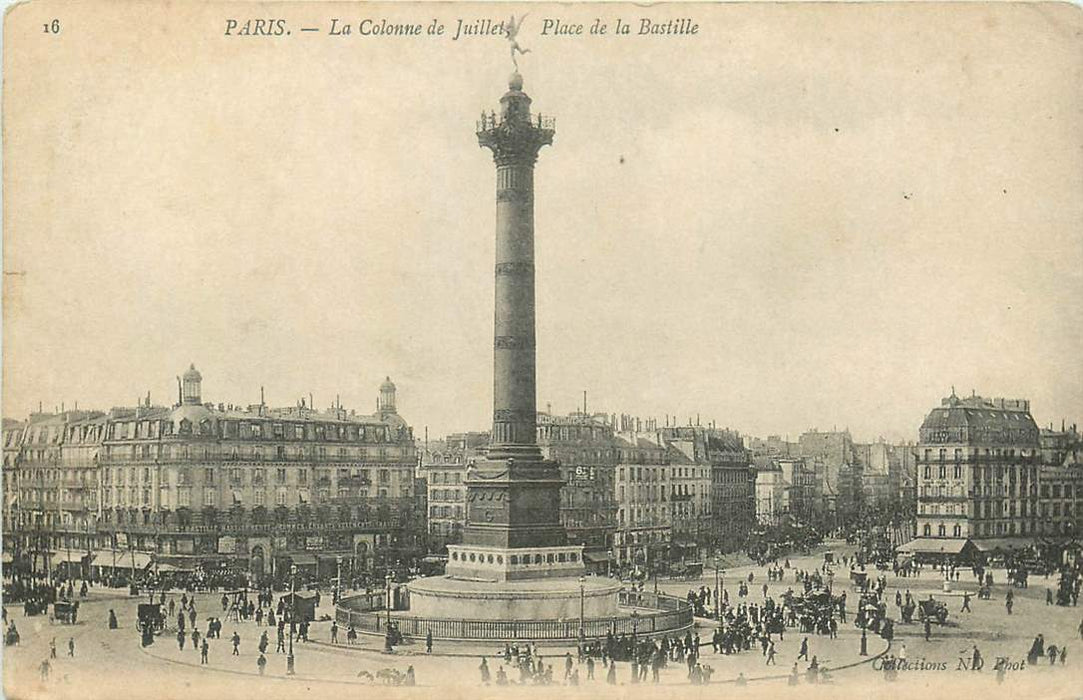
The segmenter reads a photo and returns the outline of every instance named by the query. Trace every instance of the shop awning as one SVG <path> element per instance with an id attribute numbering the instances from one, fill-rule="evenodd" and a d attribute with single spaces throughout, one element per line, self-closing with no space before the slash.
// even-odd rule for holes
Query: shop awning
<path id="1" fill-rule="evenodd" d="M 177 563 L 159 562 L 155 565 L 158 571 L 170 572 L 175 571 L 189 572 L 194 571 L 195 567 L 194 563 L 185 562 L 183 563 Z"/>
<path id="2" fill-rule="evenodd" d="M 981 539 L 972 540 L 978 549 L 983 552 L 992 552 L 998 550 L 1005 551 L 1020 550 L 1032 547 L 1036 541 L 1032 538 L 1020 537 L 1014 538 L 1003 538 Z"/>
<path id="3" fill-rule="evenodd" d="M 962 551 L 966 544 L 970 540 L 962 539 L 950 539 L 918 538 L 897 547 L 896 551 L 900 553 L 930 553 L 957 554 Z"/>
<path id="4" fill-rule="evenodd" d="M 315 566 L 317 562 L 315 554 L 307 553 L 297 553 L 295 554 L 290 554 L 289 556 L 293 564 L 300 566 Z"/>
<path id="5" fill-rule="evenodd" d="M 80 564 L 87 555 L 86 551 L 72 550 L 58 550 L 50 553 L 51 561 L 50 563 L 54 565 L 66 562 Z"/>
<path id="6" fill-rule="evenodd" d="M 606 552 L 584 551 L 583 554 L 583 558 L 588 561 L 594 563 L 605 563 L 609 561 L 608 555 Z"/>
<path id="7" fill-rule="evenodd" d="M 135 551 L 118 549 L 115 553 L 115 560 L 117 569 L 126 568 L 132 568 L 134 559 L 134 566 L 138 569 L 146 569 L 151 563 L 151 555 L 147 553 Z M 113 550 L 94 550 L 92 553 L 93 561 L 93 565 L 99 567 L 112 567 L 114 560 Z"/>

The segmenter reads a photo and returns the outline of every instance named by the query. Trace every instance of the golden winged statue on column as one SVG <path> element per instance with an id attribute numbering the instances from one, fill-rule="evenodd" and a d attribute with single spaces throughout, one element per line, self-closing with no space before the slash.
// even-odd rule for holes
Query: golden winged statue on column
<path id="1" fill-rule="evenodd" d="M 517 54 L 527 54 L 531 49 L 525 49 L 520 46 L 516 38 L 520 30 L 522 24 L 529 12 L 520 17 L 517 22 L 514 14 L 508 19 L 506 30 L 506 36 L 510 45 L 510 54 L 516 71 L 518 71 Z"/>

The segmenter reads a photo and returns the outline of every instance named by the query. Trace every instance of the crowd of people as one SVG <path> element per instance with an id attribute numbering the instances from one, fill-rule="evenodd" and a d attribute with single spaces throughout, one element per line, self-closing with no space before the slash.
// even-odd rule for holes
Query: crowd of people
<path id="1" fill-rule="evenodd" d="M 759 650 L 763 665 L 788 667 L 793 657 L 783 660 L 778 648 L 788 633 L 800 640 L 799 651 L 788 674 L 791 682 L 826 682 L 832 676 L 812 651 L 818 637 L 835 638 L 848 619 L 847 592 L 835 585 L 836 571 L 842 566 L 842 579 L 856 590 L 852 622 L 862 631 L 861 654 L 866 654 L 865 631 L 891 641 L 893 629 L 889 612 L 888 573 L 868 572 L 858 558 L 843 556 L 804 568 L 792 566 L 790 560 L 766 562 L 765 572 L 749 572 L 727 587 L 704 584 L 688 590 L 684 597 L 700 618 L 714 621 L 708 632 L 693 632 L 650 638 L 641 632 L 608 633 L 604 639 L 580 641 L 575 652 L 543 656 L 534 644 L 507 644 L 496 659 L 482 659 L 478 669 L 483 683 L 499 685 L 573 685 L 595 680 L 613 683 L 657 683 L 663 671 L 677 666 L 690 684 L 710 684 L 716 671 L 703 655 L 751 655 Z M 213 640 L 221 640 L 224 622 L 254 622 L 258 634 L 256 672 L 264 674 L 271 642 L 277 641 L 275 653 L 287 653 L 286 630 L 302 643 L 309 640 L 309 620 L 292 621 L 289 595 L 277 596 L 269 587 L 257 590 L 234 590 L 197 599 L 195 593 L 156 591 L 151 595 L 176 623 L 177 648 L 184 653 L 196 652 L 200 665 L 208 665 Z M 86 585 L 20 581 L 16 597 L 23 602 L 38 600 L 75 600 L 86 595 Z M 934 596 L 919 601 L 901 582 L 892 595 L 900 617 L 908 622 L 916 608 L 921 608 L 926 640 L 930 635 L 930 611 Z M 1066 665 L 1067 644 L 1048 644 L 1040 633 L 1026 655 L 1030 665 Z M 1060 588 L 1067 591 L 1067 598 L 1049 588 L 1044 601 L 1049 605 L 1074 604 L 1083 578 L 1077 566 L 1061 571 Z M 894 569 L 900 578 L 918 576 L 931 567 L 944 581 L 960 581 L 967 569 L 947 563 L 933 567 L 909 561 Z M 905 666 L 905 644 L 899 652 L 893 648 L 880 665 L 888 679 Z M 993 571 L 978 564 L 969 571 L 978 586 L 978 597 L 993 587 Z M 406 673 L 392 669 L 373 680 L 396 685 L 411 685 L 415 682 L 412 666 Z M 241 656 L 243 629 L 226 630 L 230 656 Z M 959 613 L 971 614 L 972 593 L 968 590 L 956 592 Z M 394 651 L 396 626 L 389 623 L 385 651 Z M 1010 585 L 1004 593 L 1008 614 L 1012 613 L 1015 592 Z M 328 624 L 332 644 L 339 644 L 338 622 Z M 3 610 L 8 639 L 19 634 Z M 357 630 L 347 625 L 346 643 L 356 644 Z M 199 610 L 206 608 L 215 612 L 199 625 Z M 117 629 L 115 613 L 109 611 L 109 629 Z M 792 585 L 779 595 L 778 591 L 792 575 Z M 431 635 L 426 641 L 426 651 L 432 652 Z M 728 589 L 737 592 L 731 605 Z M 846 580 L 846 568 L 855 575 Z M 975 645 L 974 658 L 982 658 Z M 722 669 L 727 662 L 713 662 Z M 1083 640 L 1083 622 L 1078 630 Z"/>

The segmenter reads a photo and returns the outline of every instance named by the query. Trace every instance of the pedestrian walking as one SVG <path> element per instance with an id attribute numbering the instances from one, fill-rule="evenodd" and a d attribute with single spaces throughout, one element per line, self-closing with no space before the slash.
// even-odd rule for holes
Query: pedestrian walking
<path id="1" fill-rule="evenodd" d="M 48 679 L 51 668 L 51 665 L 48 659 L 44 659 L 39 666 L 39 670 L 40 676 L 42 681 L 47 681 Z"/>
<path id="2" fill-rule="evenodd" d="M 179 650 L 183 651 L 186 639 L 186 635 L 183 629 L 179 629 L 177 633 L 177 639 Z"/>
<path id="3" fill-rule="evenodd" d="M 239 656 L 239 646 L 241 639 L 238 633 L 235 630 L 231 639 L 233 647 L 232 656 Z"/>
<path id="4" fill-rule="evenodd" d="M 931 623 L 929 618 L 927 617 L 924 622 L 924 638 L 926 642 L 930 640 L 931 627 Z"/>
<path id="5" fill-rule="evenodd" d="M 616 685 L 616 661 L 611 661 L 608 668 L 606 680 L 607 684 L 612 685 Z"/>
<path id="6" fill-rule="evenodd" d="M 592 656 L 588 656 L 586 661 L 587 669 L 587 680 L 594 680 L 594 670 L 595 664 L 594 660 Z"/>
<path id="7" fill-rule="evenodd" d="M 479 666 L 479 670 L 481 678 L 481 683 L 484 685 L 488 685 L 490 681 L 490 671 L 487 662 L 486 658 L 482 657 L 481 662 Z"/>
<path id="8" fill-rule="evenodd" d="M 75 651 L 75 645 L 74 638 L 70 636 L 68 644 L 68 653 L 69 657 L 74 657 Z"/>
<path id="9" fill-rule="evenodd" d="M 285 653 L 285 639 L 283 629 L 279 627 L 277 634 L 277 638 L 276 653 Z"/>
<path id="10" fill-rule="evenodd" d="M 207 641 L 205 637 L 200 648 L 201 654 L 201 665 L 204 665 L 208 663 L 209 646 Z"/>
<path id="11" fill-rule="evenodd" d="M 768 648 L 766 665 L 776 665 L 775 659 L 776 653 L 775 644 L 772 640 Z"/>
<path id="12" fill-rule="evenodd" d="M 430 628 L 426 633 L 426 653 L 431 655 L 433 646 L 433 638 L 432 633 Z"/>
<path id="13" fill-rule="evenodd" d="M 49 642 L 50 652 L 50 658 L 54 659 L 57 658 L 56 649 L 56 644 L 55 637 Z"/>
<path id="14" fill-rule="evenodd" d="M 962 607 L 960 612 L 972 612 L 970 606 L 970 595 L 968 591 L 964 591 Z"/>
<path id="15" fill-rule="evenodd" d="M 257 659 L 257 663 L 259 675 L 263 676 L 265 672 L 265 668 L 267 663 L 266 657 L 261 653 Z"/>
<path id="16" fill-rule="evenodd" d="M 336 621 L 333 621 L 330 629 L 331 639 L 331 643 L 335 646 L 338 642 L 338 631 L 339 629 Z"/>
<path id="17" fill-rule="evenodd" d="M 808 638 L 804 637 L 801 643 L 800 650 L 797 658 L 800 660 L 803 659 L 807 661 L 809 652 L 808 645 Z"/>

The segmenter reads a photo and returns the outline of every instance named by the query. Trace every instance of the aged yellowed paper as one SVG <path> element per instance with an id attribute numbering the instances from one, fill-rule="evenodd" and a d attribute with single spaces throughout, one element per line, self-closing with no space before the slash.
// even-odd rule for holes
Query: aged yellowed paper
<path id="1" fill-rule="evenodd" d="M 1083 556 L 1083 363 L 1083 14 L 1066 3 L 579 3 L 67 2 L 32 0 L 7 9 L 3 40 L 3 684 L 9 698 L 626 696 L 1078 697 L 1083 686 Z"/>

